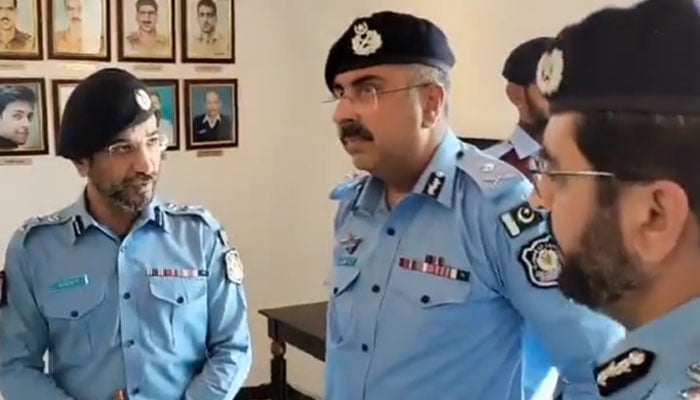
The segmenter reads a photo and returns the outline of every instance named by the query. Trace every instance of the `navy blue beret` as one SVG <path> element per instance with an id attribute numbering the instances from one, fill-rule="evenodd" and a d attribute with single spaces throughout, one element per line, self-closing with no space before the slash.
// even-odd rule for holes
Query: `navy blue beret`
<path id="1" fill-rule="evenodd" d="M 502 76 L 508 81 L 521 86 L 526 86 L 535 83 L 537 67 L 539 61 L 543 53 L 551 48 L 554 38 L 550 37 L 538 37 L 527 41 L 517 46 L 507 57 L 502 70 Z"/>
<path id="2" fill-rule="evenodd" d="M 691 0 L 647 0 L 627 8 L 605 8 L 590 15 L 578 23 L 568 26 L 561 31 L 552 47 L 544 54 L 539 63 L 537 81 L 539 88 L 550 101 L 550 110 L 555 113 L 565 111 L 608 111 L 671 114 L 700 114 L 700 17 L 696 4 Z"/>
<path id="3" fill-rule="evenodd" d="M 106 68 L 95 72 L 79 83 L 67 100 L 61 120 L 58 141 L 58 154 L 69 159 L 76 160 L 88 157 L 108 146 L 121 132 L 130 127 L 144 122 L 154 113 L 146 86 L 132 74 L 124 70 L 116 68 Z"/>
<path id="4" fill-rule="evenodd" d="M 328 53 L 325 69 L 325 82 L 331 92 L 336 76 L 347 71 L 388 64 L 421 64 L 437 68 L 447 73 L 453 66 L 455 59 L 445 34 L 433 22 L 408 14 L 386 11 L 381 11 L 368 16 L 356 19 L 333 45 Z"/>

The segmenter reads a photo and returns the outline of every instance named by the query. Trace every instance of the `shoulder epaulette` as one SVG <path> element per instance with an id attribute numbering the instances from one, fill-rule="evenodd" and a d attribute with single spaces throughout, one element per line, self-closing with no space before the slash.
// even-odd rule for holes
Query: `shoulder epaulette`
<path id="1" fill-rule="evenodd" d="M 164 203 L 163 211 L 171 215 L 190 216 L 194 216 L 200 218 L 211 227 L 215 229 L 219 229 L 220 224 L 214 217 L 205 207 L 197 205 L 180 205 L 172 203 Z"/>
<path id="2" fill-rule="evenodd" d="M 485 195 L 490 196 L 497 195 L 510 188 L 518 184 L 522 183 L 525 178 L 517 169 L 506 162 L 492 157 L 475 148 L 469 147 L 465 147 L 461 157 L 457 163 L 458 168 L 468 175 L 477 185 Z"/>
<path id="3" fill-rule="evenodd" d="M 43 226 L 55 225 L 59 225 L 64 223 L 70 220 L 70 216 L 65 213 L 58 212 L 49 215 L 33 217 L 25 220 L 18 230 L 18 233 L 25 235 L 29 232 L 35 228 Z"/>
<path id="4" fill-rule="evenodd" d="M 370 176 L 370 174 L 365 172 L 357 171 L 347 175 L 340 184 L 335 187 L 331 192 L 329 196 L 330 200 L 340 200 L 345 198 L 352 194 L 356 194 L 357 190 L 361 189 L 363 185 Z"/>

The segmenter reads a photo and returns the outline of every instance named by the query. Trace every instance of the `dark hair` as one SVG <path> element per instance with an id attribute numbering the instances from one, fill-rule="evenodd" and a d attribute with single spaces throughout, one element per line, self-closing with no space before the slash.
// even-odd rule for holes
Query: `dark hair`
<path id="1" fill-rule="evenodd" d="M 700 216 L 700 181 L 697 177 L 697 171 L 700 171 L 700 116 L 668 115 L 641 113 L 595 112 L 583 112 L 577 119 L 577 132 L 576 139 L 579 149 L 596 170 L 613 173 L 620 182 L 649 182 L 655 180 L 671 180 L 683 188 L 688 196 L 689 206 L 696 215 Z"/>
<path id="2" fill-rule="evenodd" d="M 203 6 L 208 7 L 213 9 L 214 15 L 217 15 L 217 7 L 214 1 L 212 0 L 199 0 L 197 4 L 197 11 L 199 11 L 199 8 Z"/>
<path id="3" fill-rule="evenodd" d="M 3 87 L 0 87 L 0 114 L 2 114 L 5 110 L 8 105 L 14 102 L 22 101 L 32 104 L 36 103 L 37 100 L 36 95 L 30 88 L 23 86 L 7 86 Z"/>
<path id="4" fill-rule="evenodd" d="M 153 7 L 156 11 L 157 13 L 158 9 L 158 6 L 155 0 L 137 0 L 135 4 L 135 9 L 138 11 L 140 7 L 149 5 Z"/>

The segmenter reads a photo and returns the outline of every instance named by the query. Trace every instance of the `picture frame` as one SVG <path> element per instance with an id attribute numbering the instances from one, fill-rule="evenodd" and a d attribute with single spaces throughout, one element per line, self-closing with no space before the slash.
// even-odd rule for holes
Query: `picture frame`
<path id="1" fill-rule="evenodd" d="M 170 63 L 175 63 L 175 0 L 122 0 L 117 3 L 118 61 Z"/>
<path id="2" fill-rule="evenodd" d="M 179 111 L 180 107 L 179 94 L 179 81 L 176 79 L 146 79 L 142 81 L 148 86 L 148 90 L 151 97 L 152 103 L 156 110 L 156 115 L 160 132 L 168 136 L 168 144 L 167 151 L 175 151 L 181 149 L 180 136 L 180 124 Z"/>
<path id="3" fill-rule="evenodd" d="M 43 20 L 41 2 L 40 0 L 0 0 L 0 24 L 7 25 L 2 27 L 3 31 L 14 30 L 14 34 L 11 39 L 5 42 L 0 39 L 0 60 L 42 60 L 44 56 L 43 35 Z"/>
<path id="4" fill-rule="evenodd" d="M 187 150 L 209 149 L 235 147 L 239 147 L 238 79 L 189 79 L 184 81 L 185 105 L 186 138 L 185 142 Z"/>
<path id="5" fill-rule="evenodd" d="M 182 36 L 180 41 L 182 49 L 181 58 L 183 63 L 234 64 L 236 59 L 235 32 L 235 15 L 234 0 L 183 0 L 183 7 L 181 14 L 181 27 Z"/>
<path id="6" fill-rule="evenodd" d="M 57 79 L 51 81 L 51 89 L 53 105 L 52 109 L 53 118 L 54 140 L 57 146 L 60 139 L 60 126 L 63 110 L 70 95 L 75 88 L 81 81 L 76 79 Z"/>
<path id="7" fill-rule="evenodd" d="M 47 0 L 48 59 L 70 60 L 111 61 L 111 29 L 109 0 Z"/>
<path id="8" fill-rule="evenodd" d="M 0 157 L 11 157 L 37 155 L 45 155 L 49 153 L 49 148 L 47 126 L 46 87 L 44 78 L 0 78 Z"/>

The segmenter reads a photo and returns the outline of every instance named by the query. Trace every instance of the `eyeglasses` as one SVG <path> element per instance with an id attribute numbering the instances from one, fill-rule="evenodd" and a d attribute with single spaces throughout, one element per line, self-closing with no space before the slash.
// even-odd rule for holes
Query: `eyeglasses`
<path id="1" fill-rule="evenodd" d="M 410 90 L 416 88 L 427 86 L 430 83 L 421 83 L 388 90 L 380 90 L 374 85 L 368 83 L 363 85 L 354 86 L 347 90 L 340 90 L 334 94 L 332 98 L 324 101 L 325 104 L 333 104 L 338 102 L 342 99 L 348 100 L 355 108 L 358 113 L 364 113 L 373 111 L 377 108 L 379 96 L 387 94 Z"/>
<path id="2" fill-rule="evenodd" d="M 166 135 L 160 134 L 156 135 L 150 136 L 140 141 L 127 141 L 114 143 L 108 146 L 105 150 L 110 157 L 128 157 L 138 152 L 143 145 L 148 153 L 156 153 L 166 151 L 168 144 L 168 139 Z"/>
<path id="3" fill-rule="evenodd" d="M 601 171 L 579 170 L 552 170 L 551 163 L 547 159 L 540 157 L 532 157 L 529 161 L 529 171 L 532 177 L 532 182 L 537 195 L 545 199 L 551 195 L 551 190 L 546 190 L 551 187 L 550 183 L 558 177 L 578 176 L 581 177 L 593 177 L 616 178 L 613 173 Z"/>

